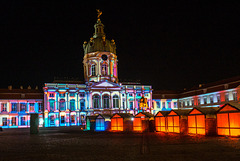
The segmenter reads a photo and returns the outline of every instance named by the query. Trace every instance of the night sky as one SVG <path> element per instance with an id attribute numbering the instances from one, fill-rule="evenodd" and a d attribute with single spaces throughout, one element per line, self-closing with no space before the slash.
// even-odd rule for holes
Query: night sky
<path id="1" fill-rule="evenodd" d="M 240 1 L 227 1 L 223 2 L 219 1 L 214 2 L 195 0 L 182 2 L 174 1 L 150 1 L 142 2 L 138 1 L 128 2 L 103 1 L 99 0 L 96 4 L 94 1 L 84 1 L 76 0 L 62 2 L 58 1 L 40 1 L 2 0 L 0 3 L 0 45 L 1 60 L 0 64 L 1 82 L 0 84 L 1 88 L 7 88 L 8 84 L 18 89 L 21 84 L 25 89 L 28 85 L 35 86 L 40 86 L 47 82 L 52 82 L 55 77 L 73 77 L 78 78 L 83 81 L 83 50 L 82 45 L 84 41 L 88 41 L 94 32 L 94 25 L 97 19 L 96 9 L 102 10 L 101 20 L 105 27 L 106 38 L 115 40 L 117 47 L 118 65 L 119 77 L 120 81 L 136 81 L 140 80 L 142 84 L 149 84 L 153 86 L 153 89 L 162 89 L 177 90 L 185 88 L 190 88 L 201 83 L 206 83 L 215 81 L 240 75 L 239 65 L 240 55 L 240 42 L 239 38 L 240 32 Z"/>

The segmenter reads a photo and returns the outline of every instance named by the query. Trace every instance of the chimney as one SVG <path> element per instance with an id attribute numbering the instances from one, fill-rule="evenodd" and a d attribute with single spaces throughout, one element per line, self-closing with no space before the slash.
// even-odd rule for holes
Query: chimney
<path id="1" fill-rule="evenodd" d="M 23 86 L 20 86 L 20 89 L 23 89 Z"/>
<path id="2" fill-rule="evenodd" d="M 38 86 L 36 86 L 35 89 L 38 90 Z"/>
<path id="3" fill-rule="evenodd" d="M 12 85 L 8 86 L 8 89 L 11 90 L 12 90 Z"/>
<path id="4" fill-rule="evenodd" d="M 31 88 L 30 84 L 27 88 L 28 89 L 30 90 Z"/>

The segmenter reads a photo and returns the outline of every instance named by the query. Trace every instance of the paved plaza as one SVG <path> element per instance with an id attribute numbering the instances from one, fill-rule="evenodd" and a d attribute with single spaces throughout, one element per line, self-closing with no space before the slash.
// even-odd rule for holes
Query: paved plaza
<path id="1" fill-rule="evenodd" d="M 140 134 L 142 133 L 121 133 L 99 132 L 91 132 L 83 131 L 78 127 L 63 127 L 59 128 L 42 128 L 38 135 L 29 135 L 29 129 L 3 129 L 0 133 L 0 160 L 27 160 L 32 161 L 36 160 L 43 161 L 47 160 L 66 161 L 76 160 L 83 161 L 90 161 L 99 160 L 103 161 L 108 160 L 124 160 L 128 161 L 135 160 L 149 160 L 153 161 L 166 160 L 177 160 L 181 161 L 192 160 L 203 160 L 207 161 L 220 160 L 240 160 L 240 138 L 218 137 L 190 136 L 182 136 L 178 134 L 152 133 Z"/>

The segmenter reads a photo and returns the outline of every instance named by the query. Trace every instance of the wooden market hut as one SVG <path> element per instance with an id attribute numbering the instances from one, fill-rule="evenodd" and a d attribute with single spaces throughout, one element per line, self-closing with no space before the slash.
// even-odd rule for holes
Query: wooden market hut
<path id="1" fill-rule="evenodd" d="M 167 114 L 166 118 L 167 126 L 167 132 L 172 132 L 176 133 L 187 134 L 188 127 L 187 126 L 187 115 L 190 110 L 171 110 L 171 112 Z"/>
<path id="2" fill-rule="evenodd" d="M 224 105 L 217 111 L 217 131 L 218 135 L 238 136 L 240 136 L 240 104 L 238 103 L 228 103 Z"/>
<path id="3" fill-rule="evenodd" d="M 98 131 L 109 131 L 111 128 L 111 115 L 109 114 L 99 114 L 96 118 L 96 126 L 95 130 Z"/>
<path id="4" fill-rule="evenodd" d="M 195 107 L 189 112 L 188 117 L 188 133 L 191 134 L 211 135 L 216 135 L 216 111 L 219 109 L 216 107 L 207 107 L 203 108 L 199 107 Z"/>
<path id="5" fill-rule="evenodd" d="M 133 120 L 132 122 L 133 119 L 133 115 L 128 113 L 115 113 L 111 118 L 111 130 L 114 131 L 132 131 L 133 125 L 132 127 L 133 123 L 132 124 Z"/>
<path id="6" fill-rule="evenodd" d="M 166 115 L 171 111 L 159 111 L 155 116 L 155 130 L 158 132 L 166 132 Z"/>
<path id="7" fill-rule="evenodd" d="M 139 113 L 134 116 L 133 125 L 133 131 L 154 131 L 154 115 L 150 114 L 152 113 L 146 112 L 141 112 Z"/>
<path id="8" fill-rule="evenodd" d="M 87 116 L 86 119 L 86 130 L 89 130 L 94 131 L 96 127 L 96 120 L 97 116 Z"/>

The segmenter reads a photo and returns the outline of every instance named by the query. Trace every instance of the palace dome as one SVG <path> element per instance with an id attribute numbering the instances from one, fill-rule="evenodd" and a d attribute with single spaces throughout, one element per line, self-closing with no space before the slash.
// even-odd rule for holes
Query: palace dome
<path id="1" fill-rule="evenodd" d="M 116 54 L 116 45 L 114 41 L 115 40 L 110 40 L 112 41 L 106 39 L 106 36 L 104 32 L 104 25 L 102 24 L 100 19 L 99 18 L 94 26 L 95 30 L 95 31 L 94 35 L 92 36 L 88 42 L 86 40 L 83 45 L 84 53 L 85 54 L 93 52 L 98 52 L 96 51 L 103 52 L 110 52 Z"/>

